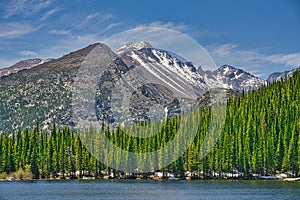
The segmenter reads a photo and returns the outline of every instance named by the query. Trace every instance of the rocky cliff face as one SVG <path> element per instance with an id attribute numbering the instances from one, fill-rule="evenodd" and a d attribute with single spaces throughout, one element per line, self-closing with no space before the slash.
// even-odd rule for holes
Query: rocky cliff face
<path id="1" fill-rule="evenodd" d="M 214 88 L 216 87 L 223 88 L 231 89 L 239 91 L 243 91 L 256 90 L 267 82 L 249 73 L 244 71 L 245 70 L 238 69 L 228 65 L 224 65 L 212 72 L 208 71 L 203 71 L 201 67 L 197 69 L 199 73 L 204 75 L 204 79 L 208 86 Z"/>
<path id="2" fill-rule="evenodd" d="M 257 89 L 267 82 L 240 69 L 225 65 L 212 72 L 204 71 L 199 67 L 198 71 L 190 62 L 184 62 L 172 55 L 166 50 L 156 49 L 146 42 L 137 42 L 127 44 L 115 52 L 111 51 L 109 47 L 103 44 L 94 44 L 59 58 L 44 62 L 37 60 L 29 62 L 33 65 L 18 65 L 9 69 L 20 69 L 10 73 L 2 71 L 5 76 L 0 77 L 0 133 L 11 132 L 27 127 L 32 128 L 38 122 L 41 128 L 46 128 L 51 124 L 75 126 L 73 115 L 81 110 L 74 110 L 74 82 L 79 78 L 84 82 L 80 87 L 85 91 L 84 87 L 89 87 L 90 83 L 95 84 L 95 94 L 91 94 L 89 105 L 95 112 L 97 120 L 119 125 L 135 123 L 139 121 L 157 120 L 173 116 L 180 113 L 185 109 L 191 107 L 194 100 L 202 96 L 209 90 L 213 88 L 223 88 L 227 96 L 236 93 L 230 91 L 237 91 Z M 92 65 L 93 69 L 97 69 L 86 74 L 78 72 L 88 65 Z M 78 96 L 78 102 L 86 102 L 85 96 Z M 107 58 L 111 58 L 110 62 L 103 62 Z M 81 117 L 87 117 L 84 112 Z M 274 80 L 279 79 L 272 75 Z"/>

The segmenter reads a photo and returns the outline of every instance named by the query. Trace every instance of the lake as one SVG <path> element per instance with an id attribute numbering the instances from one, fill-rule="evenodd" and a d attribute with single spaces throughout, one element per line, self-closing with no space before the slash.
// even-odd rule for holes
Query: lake
<path id="1" fill-rule="evenodd" d="M 33 200 L 56 199 L 62 200 L 87 199 L 151 199 L 155 200 L 168 199 L 188 199 L 192 200 L 199 199 L 218 199 L 222 200 L 227 199 L 249 199 L 253 200 L 270 199 L 300 199 L 300 182 L 266 181 L 246 181 L 206 180 L 188 181 L 182 180 L 174 181 L 136 180 L 92 180 L 87 181 L 83 180 L 49 181 L 40 180 L 27 182 L 17 181 L 0 181 L 0 200 Z"/>

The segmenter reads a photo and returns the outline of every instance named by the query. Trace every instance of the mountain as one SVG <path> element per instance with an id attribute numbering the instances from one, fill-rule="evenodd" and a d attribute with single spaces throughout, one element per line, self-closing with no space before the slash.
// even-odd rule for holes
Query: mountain
<path id="1" fill-rule="evenodd" d="M 116 51 L 115 53 L 119 55 L 124 54 L 129 51 L 134 50 L 132 49 L 137 50 L 139 50 L 145 48 L 153 48 L 151 44 L 149 42 L 143 41 L 138 41 L 134 42 L 130 42 L 121 47 L 117 50 Z"/>
<path id="2" fill-rule="evenodd" d="M 79 67 L 90 51 L 100 44 L 94 44 L 80 50 L 73 52 L 58 59 L 54 59 L 48 62 L 36 66 L 26 70 L 22 70 L 17 73 L 6 76 L 0 77 L 0 121 L 1 133 L 7 132 L 10 133 L 27 127 L 32 129 L 37 119 L 42 128 L 47 128 L 47 126 L 54 123 L 60 125 L 72 125 L 71 99 L 73 87 L 72 84 L 77 73 Z"/>
<path id="3" fill-rule="evenodd" d="M 204 75 L 204 79 L 208 86 L 213 88 L 217 87 L 231 89 L 239 91 L 243 91 L 256 90 L 266 83 L 264 80 L 257 77 L 249 73 L 244 71 L 245 70 L 235 68 L 229 65 L 224 65 L 212 72 L 210 71 L 204 71 L 201 67 L 197 68 L 199 73 Z"/>
<path id="4" fill-rule="evenodd" d="M 188 97 L 196 94 L 185 94 L 188 92 L 194 92 L 199 95 L 204 94 L 202 93 L 208 89 L 203 79 L 202 75 L 198 73 L 195 67 L 191 64 L 187 62 L 185 63 L 176 58 L 171 56 L 167 51 L 153 48 L 149 47 L 144 47 L 139 49 L 135 48 L 128 48 L 125 54 L 123 53 L 119 54 L 124 62 L 129 66 L 133 64 L 134 65 L 141 68 L 150 73 L 148 75 L 153 77 L 153 81 L 157 81 L 168 86 L 169 87 L 174 89 L 176 93 L 184 95 L 188 95 Z"/>
<path id="5" fill-rule="evenodd" d="M 44 59 L 37 58 L 33 59 L 29 59 L 20 61 L 13 65 L 7 68 L 0 69 L 0 77 L 5 76 L 7 76 L 11 74 L 16 73 L 22 70 L 29 69 L 35 66 L 42 64 L 51 60 L 52 59 Z"/>
<path id="6" fill-rule="evenodd" d="M 74 126 L 74 115 L 89 121 L 89 113 L 83 113 L 75 108 L 74 99 L 74 85 L 79 78 L 84 81 L 78 85 L 84 92 L 91 84 L 95 84 L 95 94 L 86 105 L 91 107 L 95 112 L 98 122 L 103 120 L 112 124 L 127 124 L 154 119 L 159 119 L 176 115 L 192 105 L 193 101 L 202 96 L 211 88 L 223 88 L 237 91 L 257 89 L 266 82 L 242 70 L 226 65 L 212 72 L 204 71 L 200 68 L 196 69 L 190 62 L 184 62 L 164 50 L 153 48 L 148 42 L 135 42 L 125 45 L 114 52 L 104 44 L 97 43 L 71 53 L 60 58 L 51 60 L 37 65 L 21 65 L 28 70 L 20 70 L 0 77 L 0 133 L 15 131 L 26 127 L 33 128 L 36 120 L 43 129 L 52 124 Z M 95 71 L 85 74 L 81 74 L 83 66 L 92 65 Z M 76 101 L 85 103 L 87 96 L 75 96 Z M 10 69 L 20 69 L 23 67 L 14 67 Z M 38 63 L 43 61 L 39 61 L 27 63 Z M 228 95 L 233 95 L 233 92 L 228 92 Z"/>
<path id="7" fill-rule="evenodd" d="M 296 71 L 300 69 L 300 67 L 298 67 L 298 68 L 287 71 L 281 72 L 275 72 L 269 75 L 267 79 L 267 82 L 270 83 L 275 82 L 273 81 L 278 81 L 283 80 L 292 76 Z"/>
<path id="8" fill-rule="evenodd" d="M 130 43 L 122 47 L 116 51 L 118 58 L 110 65 L 105 73 L 105 77 L 100 77 L 98 90 L 96 97 L 96 111 L 99 120 L 107 119 L 110 123 L 125 124 L 130 124 L 139 121 L 146 121 L 158 117 L 173 116 L 183 111 L 180 108 L 184 105 L 190 105 L 192 99 L 196 100 L 198 97 L 203 95 L 208 89 L 202 77 L 191 64 L 182 62 L 178 59 L 172 56 L 166 51 L 153 48 L 149 43 L 143 42 Z M 123 87 L 110 87 L 116 83 L 121 84 Z M 118 110 L 111 107 L 112 104 L 118 105 Z M 160 113 L 166 113 L 162 116 Z"/>
<path id="9" fill-rule="evenodd" d="M 190 170 L 201 172 L 199 176 L 191 176 L 196 179 L 256 179 L 260 177 L 271 177 L 275 176 L 279 179 L 286 177 L 299 177 L 300 155 L 300 117 L 299 113 L 300 107 L 299 101 L 300 97 L 300 71 L 296 71 L 292 77 L 284 81 L 279 81 L 251 93 L 234 98 L 227 102 L 227 113 L 222 133 L 218 135 L 214 134 L 212 139 L 206 140 L 209 135 L 207 129 L 211 126 L 210 115 L 210 109 L 204 108 L 194 114 L 188 119 L 192 121 L 196 120 L 200 122 L 196 137 L 194 137 L 184 154 L 180 153 L 180 146 L 185 146 L 183 137 L 176 138 L 181 119 L 177 118 L 166 120 L 158 133 L 142 139 L 126 132 L 106 130 L 105 134 L 109 140 L 109 145 L 103 144 L 103 140 L 99 139 L 102 132 L 98 131 L 94 140 L 90 130 L 75 133 L 68 128 L 53 128 L 48 132 L 26 131 L 18 131 L 13 138 L 6 135 L 0 135 L 0 168 L 2 179 L 13 177 L 21 180 L 35 178 L 50 179 L 94 177 L 93 178 L 103 178 L 109 174 L 113 173 L 112 178 L 133 178 L 140 174 L 142 178 L 153 178 L 153 173 L 143 173 L 158 170 L 163 170 L 173 174 L 177 174 L 179 178 L 187 178 L 183 173 Z M 120 73 L 124 73 L 129 70 L 119 58 L 111 66 L 109 72 L 113 72 L 116 63 L 123 64 Z M 116 56 L 107 48 L 99 46 L 98 50 Z M 113 149 L 113 144 L 126 152 L 125 156 Z M 135 156 L 133 160 L 128 152 L 132 152 L 146 156 Z M 108 78 L 113 74 L 107 72 L 101 79 Z M 154 156 L 148 156 L 150 152 L 154 152 Z M 166 164 L 166 157 L 171 160 Z M 80 137 L 81 134 L 89 137 Z"/>

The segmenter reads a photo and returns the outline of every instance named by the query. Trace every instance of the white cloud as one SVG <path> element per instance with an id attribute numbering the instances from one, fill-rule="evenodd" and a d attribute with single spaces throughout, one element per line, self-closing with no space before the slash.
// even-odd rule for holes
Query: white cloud
<path id="1" fill-rule="evenodd" d="M 88 45 L 94 43 L 99 42 L 100 37 L 95 34 L 85 34 L 87 35 L 82 35 L 74 36 L 72 37 L 73 41 L 74 41 L 78 44 L 83 45 Z"/>
<path id="2" fill-rule="evenodd" d="M 221 45 L 215 45 L 207 46 L 207 48 L 212 55 L 217 59 L 222 60 L 230 60 L 234 63 L 235 62 L 242 62 L 246 65 L 247 64 L 258 64 L 267 62 L 275 64 L 278 64 L 295 67 L 300 65 L 300 52 L 295 53 L 279 54 L 274 54 L 268 55 L 264 53 L 262 53 L 258 50 L 254 49 L 243 50 L 239 48 L 236 44 L 223 44 Z"/>
<path id="3" fill-rule="evenodd" d="M 289 66 L 294 66 L 292 67 L 298 66 L 296 67 L 300 66 L 300 53 L 293 53 L 289 54 L 276 54 L 268 56 L 266 58 L 268 61 L 277 64 L 283 64 Z"/>
<path id="4" fill-rule="evenodd" d="M 182 23 L 167 22 L 159 21 L 155 21 L 153 22 L 147 23 L 136 26 L 137 28 L 140 27 L 158 27 L 171 29 L 182 32 L 187 32 L 194 28 L 193 27 L 189 25 Z"/>
<path id="5" fill-rule="evenodd" d="M 24 50 L 19 52 L 21 56 L 33 57 L 37 57 L 39 55 L 35 52 L 30 50 Z"/>
<path id="6" fill-rule="evenodd" d="M 65 22 L 70 23 L 64 26 L 64 28 L 60 29 L 60 24 L 56 24 L 56 25 L 53 29 L 48 31 L 48 33 L 57 35 L 61 35 L 61 38 L 53 42 L 52 46 L 46 49 L 42 49 L 39 54 L 44 57 L 59 57 L 65 54 L 78 49 L 94 43 L 102 41 L 109 33 L 108 32 L 122 24 L 114 19 L 116 18 L 111 14 L 97 12 L 86 15 L 79 14 L 76 16 L 66 13 L 60 17 L 59 23 L 63 23 Z"/>
<path id="7" fill-rule="evenodd" d="M 206 48 L 212 57 L 218 65 L 228 64 L 236 66 L 236 67 L 247 66 L 250 64 L 251 66 L 255 65 L 256 66 L 261 60 L 263 56 L 263 55 L 258 52 L 254 50 L 245 50 L 239 49 L 237 45 L 232 43 L 228 43 L 226 44 L 216 45 L 212 45 L 206 46 Z"/>
<path id="8" fill-rule="evenodd" d="M 112 29 L 118 26 L 119 25 L 121 24 L 119 23 L 112 23 L 108 25 L 105 29 L 105 31 L 111 30 Z"/>
<path id="9" fill-rule="evenodd" d="M 200 29 L 192 25 L 184 23 L 177 23 L 170 21 L 164 22 L 166 21 L 153 21 L 153 22 L 141 24 L 134 27 L 134 28 L 145 27 L 156 27 L 165 28 L 177 31 L 188 35 L 194 38 L 213 37 L 220 37 L 218 36 L 225 34 L 223 33 L 218 33 L 212 32 L 208 30 L 204 29 Z"/>
<path id="10" fill-rule="evenodd" d="M 29 24 L 25 23 L 3 23 L 5 24 L 0 24 L 1 27 L 0 32 L 0 38 L 14 38 L 25 35 L 29 33 L 33 32 L 41 28 L 39 27 L 35 27 Z"/>
<path id="11" fill-rule="evenodd" d="M 219 66 L 224 64 L 228 64 L 236 67 L 241 68 L 256 75 L 261 77 L 269 74 L 275 71 L 282 71 L 286 70 L 300 66 L 300 52 L 283 54 L 269 54 L 263 53 L 257 49 L 247 49 L 247 50 L 239 48 L 237 44 L 226 43 L 228 44 L 214 45 L 206 46 L 206 48 L 214 60 Z"/>
<path id="12" fill-rule="evenodd" d="M 52 0 L 45 0 L 47 1 L 41 0 L 12 0 L 12 1 L 4 6 L 4 15 L 1 17 L 8 18 L 12 16 L 17 15 L 30 16 L 51 5 L 52 4 Z"/>
<path id="13" fill-rule="evenodd" d="M 40 20 L 40 21 L 44 21 L 45 20 L 52 15 L 58 11 L 58 9 L 54 8 L 56 9 L 52 9 L 45 13 L 41 19 Z"/>
<path id="14" fill-rule="evenodd" d="M 92 23 L 94 24 L 92 25 L 97 25 L 109 20 L 113 19 L 113 15 L 109 14 L 103 14 L 99 12 L 91 14 L 90 14 L 86 16 L 85 17 L 83 21 L 82 21 L 73 28 L 76 29 L 84 27 Z"/>
<path id="15" fill-rule="evenodd" d="M 99 13 L 94 13 L 92 14 L 91 14 L 85 17 L 85 18 L 82 22 L 75 26 L 77 27 L 74 28 L 80 28 L 84 26 L 91 20 L 99 15 Z"/>
<path id="16" fill-rule="evenodd" d="M 237 45 L 229 43 L 230 44 L 225 44 L 218 46 L 215 47 L 213 51 L 217 54 L 221 56 L 226 56 L 230 54 L 233 49 L 237 47 Z"/>
<path id="17" fill-rule="evenodd" d="M 67 35 L 71 33 L 69 30 L 59 30 L 55 29 L 50 31 L 51 34 L 62 35 Z"/>
<path id="18" fill-rule="evenodd" d="M 112 14 L 100 14 L 100 18 L 98 22 L 101 23 L 105 21 L 111 20 L 115 18 L 114 17 Z"/>
<path id="19" fill-rule="evenodd" d="M 57 41 L 48 48 L 39 50 L 39 57 L 46 58 L 57 58 L 68 53 L 85 47 L 91 44 L 99 42 L 103 39 L 99 36 L 94 34 L 86 34 L 82 35 L 68 35 L 62 39 L 61 39 Z"/>

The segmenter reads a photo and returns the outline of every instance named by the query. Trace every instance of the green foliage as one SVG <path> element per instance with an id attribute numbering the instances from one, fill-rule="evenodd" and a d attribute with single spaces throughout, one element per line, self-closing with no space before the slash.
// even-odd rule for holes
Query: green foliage
<path id="1" fill-rule="evenodd" d="M 275 82 L 256 91 L 229 99 L 227 104 L 225 124 L 223 130 L 214 147 L 206 156 L 200 156 L 203 151 L 203 142 L 209 126 L 211 111 L 210 107 L 201 107 L 199 112 L 191 116 L 189 120 L 198 120 L 200 124 L 195 138 L 184 155 L 166 167 L 160 165 L 164 155 L 156 155 L 154 159 L 160 168 L 182 174 L 187 170 L 203 172 L 207 175 L 214 173 L 222 173 L 240 171 L 246 178 L 252 173 L 263 174 L 272 174 L 278 171 L 284 172 L 289 171 L 298 174 L 300 165 L 300 87 L 300 70 L 290 78 L 284 81 Z M 33 178 L 57 177 L 74 176 L 76 171 L 81 175 L 98 175 L 102 169 L 110 170 L 105 164 L 100 162 L 88 152 L 81 139 L 89 140 L 93 145 L 95 152 L 104 147 L 96 143 L 97 138 L 82 138 L 68 127 L 60 128 L 53 126 L 49 132 L 39 130 L 38 126 L 30 132 L 27 128 L 23 132 L 19 131 L 11 135 L 6 134 L 0 135 L 0 174 L 6 175 L 17 170 L 19 175 L 30 170 Z M 119 129 L 115 131 L 106 130 L 105 135 L 113 143 L 126 151 L 143 153 L 155 151 L 167 145 L 169 141 L 174 139 L 180 125 L 180 115 L 171 119 L 166 120 L 158 134 L 145 138 L 140 138 Z M 124 164 L 116 154 L 112 157 L 108 152 L 103 154 L 104 160 L 112 160 L 117 163 Z M 141 129 L 145 135 L 152 131 L 145 123 Z M 141 167 L 153 164 L 154 163 L 143 163 L 143 160 L 137 160 Z M 133 129 L 139 129 L 137 124 Z M 176 141 L 178 146 L 182 141 Z"/>

